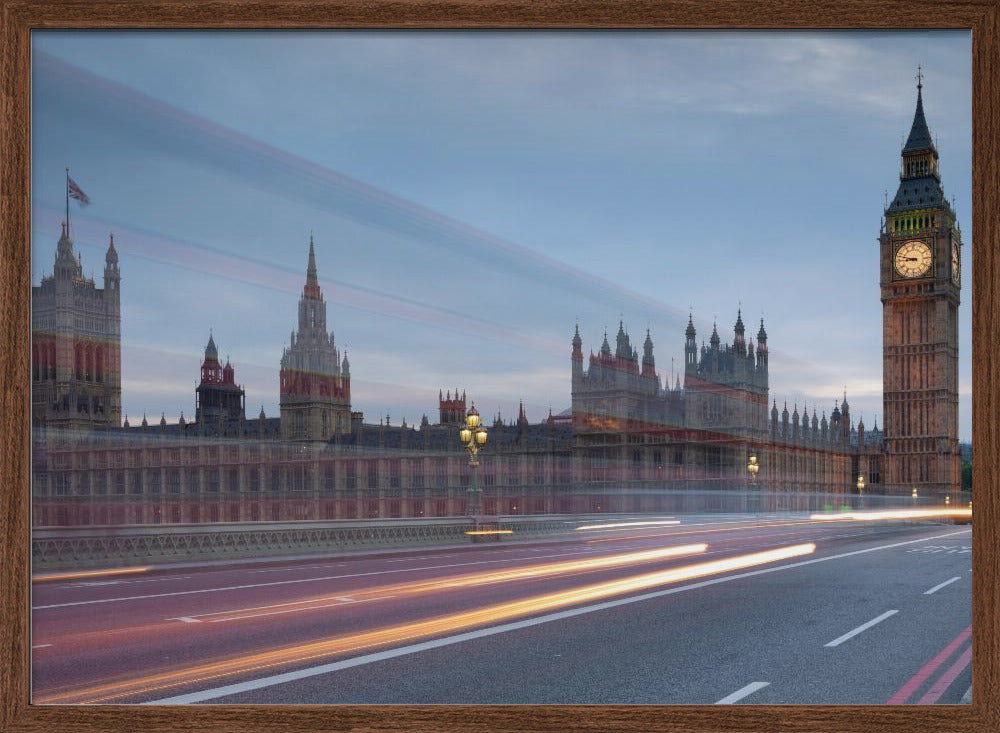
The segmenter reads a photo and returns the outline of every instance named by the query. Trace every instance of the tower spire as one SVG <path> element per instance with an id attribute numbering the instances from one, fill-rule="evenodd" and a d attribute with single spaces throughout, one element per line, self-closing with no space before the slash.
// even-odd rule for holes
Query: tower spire
<path id="1" fill-rule="evenodd" d="M 305 296 L 319 299 L 322 297 L 318 282 L 317 270 L 316 266 L 314 244 L 312 232 L 310 232 L 310 236 L 309 251 L 307 269 L 307 279 L 303 291 Z"/>
<path id="2" fill-rule="evenodd" d="M 903 153 L 934 148 L 934 146 L 925 117 L 922 100 L 922 72 L 918 66 L 917 83 L 918 94 L 916 108 L 910 132 L 903 149 Z"/>

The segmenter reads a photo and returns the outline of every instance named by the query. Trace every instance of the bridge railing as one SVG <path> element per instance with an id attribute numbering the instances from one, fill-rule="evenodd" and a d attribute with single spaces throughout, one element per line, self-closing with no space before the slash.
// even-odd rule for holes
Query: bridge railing
<path id="1" fill-rule="evenodd" d="M 32 571 L 97 568 L 306 555 L 334 554 L 347 551 L 428 545 L 458 545 L 470 543 L 469 531 L 478 523 L 487 522 L 492 529 L 510 530 L 499 539 L 521 539 L 572 533 L 578 525 L 626 519 L 636 520 L 661 514 L 641 511 L 629 513 L 511 515 L 482 517 L 416 518 L 361 520 L 309 520 L 281 522 L 220 523 L 61 527 L 35 527 L 32 532 Z M 860 509 L 919 508 L 940 505 L 940 499 L 928 497 L 920 499 L 897 496 L 826 494 L 799 492 L 760 492 L 735 490 L 707 492 L 697 495 L 678 491 L 673 515 L 681 518 L 693 515 L 779 516 Z"/>

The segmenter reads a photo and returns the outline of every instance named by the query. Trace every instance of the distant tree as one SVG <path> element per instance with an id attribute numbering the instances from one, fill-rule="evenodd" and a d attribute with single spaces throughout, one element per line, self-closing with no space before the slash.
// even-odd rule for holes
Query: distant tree
<path id="1" fill-rule="evenodd" d="M 972 485 L 972 464 L 968 461 L 963 461 L 962 469 L 961 486 L 963 491 L 971 491 Z"/>

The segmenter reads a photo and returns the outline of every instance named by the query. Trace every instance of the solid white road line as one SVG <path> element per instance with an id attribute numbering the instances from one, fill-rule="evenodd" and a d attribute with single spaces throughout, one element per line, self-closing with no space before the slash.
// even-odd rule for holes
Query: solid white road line
<path id="1" fill-rule="evenodd" d="M 823 646 L 827 647 L 835 647 L 897 613 L 899 610 L 890 610 L 852 630 Z"/>
<path id="2" fill-rule="evenodd" d="M 769 682 L 758 681 L 749 684 L 716 702 L 715 704 L 732 704 L 769 685 Z"/>
<path id="3" fill-rule="evenodd" d="M 960 576 L 956 576 L 952 578 L 939 584 L 924 592 L 925 596 L 926 595 L 932 594 L 944 587 L 956 581 L 960 580 Z"/>
<path id="4" fill-rule="evenodd" d="M 180 617 L 176 617 L 165 619 L 166 620 L 176 620 L 181 621 L 187 623 L 200 623 L 200 620 L 189 616 L 184 616 Z"/>
<path id="5" fill-rule="evenodd" d="M 218 687 L 146 702 L 142 704 L 184 704 L 201 702 L 247 691 L 259 689 L 419 652 L 551 622 L 722 583 L 868 553 L 953 536 L 964 532 L 957 532 L 943 535 L 895 543 L 767 568 L 714 578 L 694 583 L 563 611 L 405 646 L 331 663 Z"/>
<path id="6" fill-rule="evenodd" d="M 38 649 L 43 648 L 50 647 L 53 645 L 49 643 L 44 644 L 33 645 L 31 649 Z"/>

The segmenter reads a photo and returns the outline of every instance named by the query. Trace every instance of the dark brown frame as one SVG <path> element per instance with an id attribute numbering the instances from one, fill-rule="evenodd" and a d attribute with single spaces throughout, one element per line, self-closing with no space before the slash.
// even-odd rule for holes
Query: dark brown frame
<path id="1" fill-rule="evenodd" d="M 0 0 L 0 84 L 0 484 L 0 731 L 205 730 L 215 731 L 282 730 L 532 731 L 541 730 L 809 731 L 1000 731 L 1000 536 L 1000 501 L 997 474 L 1000 451 L 1000 292 L 1000 218 L 998 144 L 1000 137 L 1000 48 L 998 0 L 369 0 L 288 0 L 284 2 L 239 0 Z M 305 28 L 342 27 L 737 28 L 956 28 L 972 30 L 973 126 L 972 317 L 974 479 L 976 490 L 973 580 L 973 704 L 957 706 L 351 706 L 137 706 L 47 707 L 30 705 L 29 571 L 30 249 L 30 31 L 34 28 L 93 28 Z"/>

